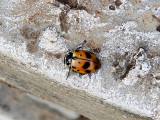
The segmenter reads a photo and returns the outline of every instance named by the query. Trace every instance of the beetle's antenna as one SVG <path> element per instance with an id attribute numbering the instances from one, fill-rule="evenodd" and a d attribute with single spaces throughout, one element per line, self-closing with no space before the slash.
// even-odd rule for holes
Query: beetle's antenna
<path id="1" fill-rule="evenodd" d="M 84 74 L 80 73 L 79 72 L 79 76 L 81 79 Z"/>
<path id="2" fill-rule="evenodd" d="M 87 42 L 85 39 L 82 44 L 80 44 L 76 50 L 83 48 L 84 46 Z"/>
<path id="3" fill-rule="evenodd" d="M 88 74 L 90 81 L 91 79 L 91 74 Z"/>

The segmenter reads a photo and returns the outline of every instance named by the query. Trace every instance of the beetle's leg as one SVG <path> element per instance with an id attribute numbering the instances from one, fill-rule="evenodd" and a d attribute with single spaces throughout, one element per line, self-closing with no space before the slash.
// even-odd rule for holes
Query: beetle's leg
<path id="1" fill-rule="evenodd" d="M 93 48 L 89 50 L 92 52 L 95 53 L 100 53 L 101 49 L 99 48 Z"/>
<path id="2" fill-rule="evenodd" d="M 64 66 L 66 63 L 66 56 L 65 54 L 64 61 Z"/>
<path id="3" fill-rule="evenodd" d="M 70 75 L 70 72 L 71 68 L 69 66 L 69 71 L 67 75 L 66 80 L 67 80 Z"/>
<path id="4" fill-rule="evenodd" d="M 91 74 L 88 74 L 88 75 L 91 81 Z"/>
<path id="5" fill-rule="evenodd" d="M 80 79 L 84 74 L 80 73 L 79 74 Z"/>
<path id="6" fill-rule="evenodd" d="M 83 43 L 78 46 L 76 50 L 82 49 L 87 42 L 88 41 L 84 40 Z"/>

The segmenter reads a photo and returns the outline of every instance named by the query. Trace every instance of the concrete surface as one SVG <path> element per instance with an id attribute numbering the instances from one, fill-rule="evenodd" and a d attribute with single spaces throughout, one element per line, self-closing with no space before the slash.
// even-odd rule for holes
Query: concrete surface
<path id="1" fill-rule="evenodd" d="M 5 58 L 12 61 L 9 63 L 16 62 L 15 70 L 19 68 L 23 73 L 30 71 L 34 74 L 40 74 L 45 78 L 49 78 L 49 83 L 56 82 L 61 85 L 84 92 L 97 98 L 102 100 L 103 102 L 116 107 L 121 110 L 127 111 L 134 114 L 155 119 L 159 119 L 160 109 L 160 33 L 157 29 L 160 23 L 160 0 L 136 0 L 132 1 L 124 0 L 111 0 L 107 1 L 103 0 L 74 0 L 68 1 L 58 0 L 54 1 L 50 0 L 24 0 L 20 1 L 16 0 L 0 0 L 0 43 L 1 65 L 1 71 L 9 69 L 13 64 L 6 66 Z M 81 77 L 76 73 L 72 73 L 66 81 L 66 77 L 69 69 L 63 64 L 63 58 L 69 49 L 74 49 L 84 41 L 82 40 L 87 40 L 87 44 L 84 49 L 98 51 L 97 55 L 101 61 L 102 65 L 101 69 L 97 72 L 91 75 L 91 80 L 87 74 Z M 16 82 L 9 81 L 6 76 L 1 75 L 1 80 L 7 82 L 11 82 L 14 86 L 24 90 L 24 86 L 20 86 Z M 36 90 L 29 90 L 28 92 L 34 92 Z M 87 114 L 91 118 L 95 117 Z"/>
<path id="2" fill-rule="evenodd" d="M 0 120 L 90 120 L 72 111 L 70 111 L 60 106 L 41 99 L 34 96 L 29 95 L 21 92 L 20 91 L 4 84 L 0 83 Z"/>

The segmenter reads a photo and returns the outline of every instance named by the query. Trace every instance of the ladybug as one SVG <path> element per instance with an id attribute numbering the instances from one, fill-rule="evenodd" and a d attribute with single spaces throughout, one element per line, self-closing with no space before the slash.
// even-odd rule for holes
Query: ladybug
<path id="1" fill-rule="evenodd" d="M 87 50 L 76 49 L 76 50 L 68 52 L 69 53 L 65 56 L 64 60 L 64 63 L 68 65 L 72 70 L 81 74 L 89 74 L 93 73 L 99 69 L 101 65 L 101 64 L 99 60 L 95 54 Z"/>

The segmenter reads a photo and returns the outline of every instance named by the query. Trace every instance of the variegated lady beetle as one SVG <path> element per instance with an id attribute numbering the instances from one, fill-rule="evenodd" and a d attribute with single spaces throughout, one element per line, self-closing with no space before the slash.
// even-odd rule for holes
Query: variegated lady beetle
<path id="1" fill-rule="evenodd" d="M 77 72 L 81 74 L 88 74 L 93 73 L 100 68 L 101 64 L 99 60 L 95 54 L 87 50 L 82 50 L 78 48 L 79 49 L 73 50 L 75 51 L 70 52 L 66 55 L 64 59 L 64 63 L 68 65 L 72 70 Z"/>

